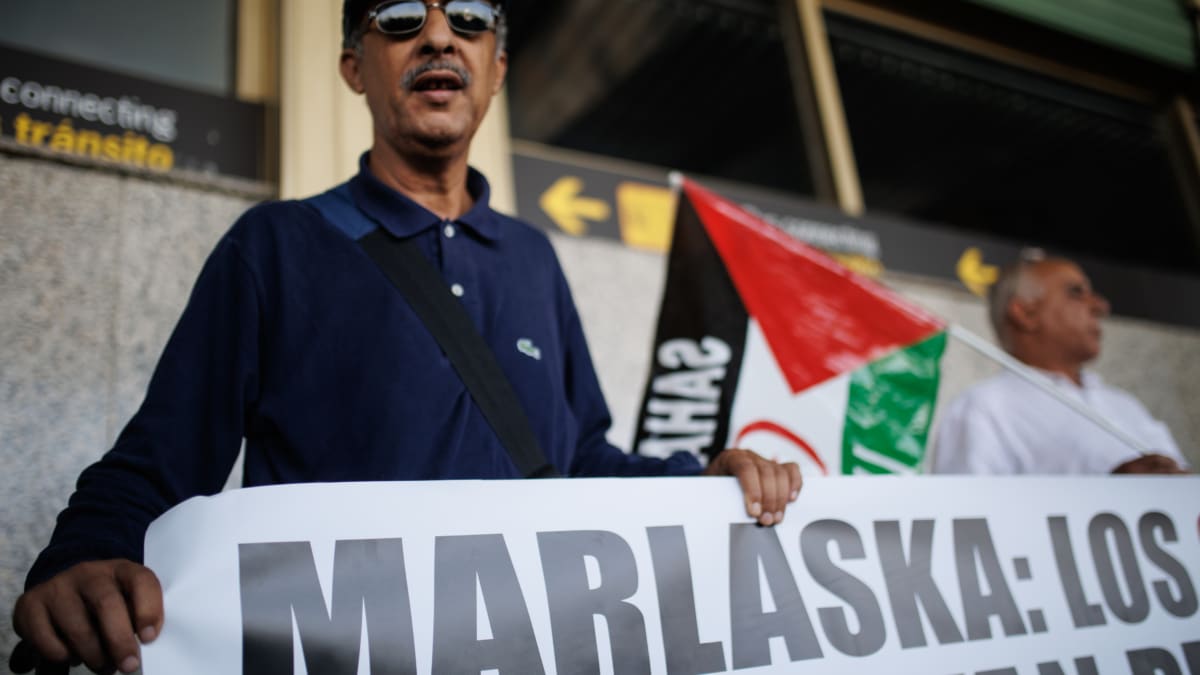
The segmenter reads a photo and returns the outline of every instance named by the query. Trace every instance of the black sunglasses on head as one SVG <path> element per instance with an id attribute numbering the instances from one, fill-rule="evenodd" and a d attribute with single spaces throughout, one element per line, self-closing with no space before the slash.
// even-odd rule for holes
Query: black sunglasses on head
<path id="1" fill-rule="evenodd" d="M 382 34 L 394 36 L 402 36 L 414 34 L 422 29 L 430 9 L 440 9 L 445 15 L 450 26 L 455 32 L 465 35 L 473 35 L 496 29 L 501 13 L 499 9 L 482 0 L 451 0 L 427 4 L 421 0 L 398 0 L 400 1 L 381 4 L 370 11 L 367 16 L 369 26 L 372 22 Z"/>

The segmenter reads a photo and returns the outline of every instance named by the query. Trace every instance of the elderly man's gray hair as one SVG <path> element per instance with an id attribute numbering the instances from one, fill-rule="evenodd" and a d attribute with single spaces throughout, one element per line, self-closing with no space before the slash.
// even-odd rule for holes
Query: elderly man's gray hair
<path id="1" fill-rule="evenodd" d="M 1009 349 L 1009 340 L 1007 318 L 1007 309 L 1013 298 L 1034 299 L 1041 290 L 1030 277 L 1029 272 L 1033 267 L 1047 259 L 1045 252 L 1037 248 L 1026 248 L 1019 253 L 1017 261 L 1006 266 L 999 272 L 997 279 L 988 291 L 988 305 L 989 319 L 996 336 L 1002 347 Z"/>

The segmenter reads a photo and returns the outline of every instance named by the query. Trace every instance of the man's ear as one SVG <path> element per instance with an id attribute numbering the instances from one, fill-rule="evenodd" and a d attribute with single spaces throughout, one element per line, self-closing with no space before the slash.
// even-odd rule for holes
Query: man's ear
<path id="1" fill-rule="evenodd" d="M 358 94 L 364 93 L 365 89 L 362 82 L 360 67 L 361 56 L 354 49 L 343 49 L 340 55 L 339 68 L 342 78 L 353 91 Z"/>
<path id="2" fill-rule="evenodd" d="M 1040 322 L 1038 317 L 1036 300 L 1025 300 L 1016 296 L 1010 300 L 1007 307 L 1006 317 L 1010 324 L 1019 332 L 1027 333 L 1036 330 Z"/>

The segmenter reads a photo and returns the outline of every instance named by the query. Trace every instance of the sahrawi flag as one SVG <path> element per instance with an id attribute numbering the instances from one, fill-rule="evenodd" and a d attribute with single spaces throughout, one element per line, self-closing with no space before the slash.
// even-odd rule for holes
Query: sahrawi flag
<path id="1" fill-rule="evenodd" d="M 912 473 L 920 469 L 934 406 L 945 339 L 943 322 L 904 301 L 893 293 L 727 201 L 685 180 L 678 208 L 651 370 L 633 447 L 640 454 L 663 457 L 681 449 L 710 456 L 726 447 L 745 447 L 781 461 L 798 461 L 806 474 Z"/>

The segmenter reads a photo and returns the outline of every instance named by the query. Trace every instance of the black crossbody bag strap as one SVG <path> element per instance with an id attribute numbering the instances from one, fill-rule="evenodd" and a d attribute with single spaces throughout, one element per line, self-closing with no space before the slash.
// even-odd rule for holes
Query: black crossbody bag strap
<path id="1" fill-rule="evenodd" d="M 457 298 L 453 295 L 437 270 L 422 253 L 414 238 L 401 239 L 394 237 L 383 228 L 370 224 L 372 231 L 358 239 L 359 245 L 399 291 L 438 343 L 523 476 L 530 478 L 556 477 L 561 475 L 546 458 L 512 387 L 490 348 Z M 364 229 L 368 217 L 339 190 L 332 190 L 308 200 L 326 219 L 344 231 L 348 222 Z"/>

